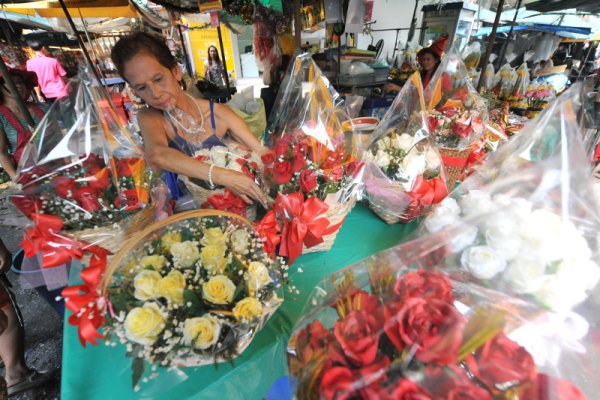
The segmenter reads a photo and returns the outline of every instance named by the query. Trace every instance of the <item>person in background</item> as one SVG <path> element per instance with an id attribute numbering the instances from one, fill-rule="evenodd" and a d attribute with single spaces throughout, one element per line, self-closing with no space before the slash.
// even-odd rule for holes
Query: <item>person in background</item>
<path id="1" fill-rule="evenodd" d="M 5 275 L 12 265 L 12 255 L 0 238 L 0 313 L 5 321 L 5 329 L 1 330 L 0 337 L 0 357 L 4 363 L 5 371 L 4 379 L 6 382 L 8 396 L 42 385 L 50 379 L 51 380 L 53 373 L 45 371 L 37 371 L 27 366 L 25 361 L 24 336 L 25 338 L 23 322 L 14 299 L 13 295 L 9 289 L 10 283 Z"/>
<path id="2" fill-rule="evenodd" d="M 429 83 L 432 79 L 437 69 L 441 62 L 441 58 L 445 47 L 448 41 L 448 35 L 446 34 L 441 36 L 433 42 L 431 46 L 421 49 L 417 54 L 417 59 L 421 67 L 421 79 L 423 87 L 426 88 Z M 451 82 L 448 76 L 446 75 L 442 77 L 442 89 L 444 92 L 451 89 Z"/>
<path id="3" fill-rule="evenodd" d="M 0 77 L 0 165 L 8 174 L 13 180 L 16 175 L 16 168 L 19 162 L 23 149 L 31 137 L 35 127 L 30 127 L 17 104 L 17 100 L 10 91 L 7 86 L 4 78 Z M 22 99 L 26 100 L 30 97 L 34 87 L 38 84 L 36 73 L 12 69 L 9 73 Z M 34 121 L 37 126 L 47 110 L 46 106 L 41 104 L 27 103 L 28 108 Z"/>
<path id="4" fill-rule="evenodd" d="M 38 84 L 36 87 L 36 92 L 40 98 L 43 96 L 47 102 L 52 103 L 57 99 L 68 96 L 68 91 L 67 86 L 63 77 L 66 76 L 66 72 L 57 59 L 50 57 L 47 49 L 43 47 L 39 41 L 29 41 L 28 44 L 35 52 L 35 56 L 31 59 L 27 61 L 26 66 L 28 71 L 35 72 L 38 78 Z"/>
<path id="5" fill-rule="evenodd" d="M 205 69 L 205 79 L 221 87 L 225 86 L 224 79 L 226 73 L 224 66 L 219 57 L 219 54 L 215 46 L 211 45 L 207 49 L 208 58 L 204 65 Z"/>

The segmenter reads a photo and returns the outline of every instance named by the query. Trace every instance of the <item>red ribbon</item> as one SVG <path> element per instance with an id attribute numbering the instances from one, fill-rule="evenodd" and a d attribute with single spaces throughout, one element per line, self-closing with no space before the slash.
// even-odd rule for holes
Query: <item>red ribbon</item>
<path id="1" fill-rule="evenodd" d="M 106 305 L 108 300 L 102 297 L 98 288 L 99 283 L 106 268 L 107 258 L 105 253 L 98 254 L 93 254 L 90 259 L 89 266 L 81 271 L 80 275 L 84 283 L 79 285 L 68 287 L 62 290 L 62 295 L 65 299 L 65 305 L 72 313 L 68 320 L 69 324 L 78 327 L 78 334 L 80 342 L 84 348 L 87 341 L 96 346 L 96 339 L 100 339 L 104 337 L 98 331 L 105 321 Z"/>
<path id="2" fill-rule="evenodd" d="M 277 222 L 275 212 L 271 209 L 263 218 L 262 220 L 255 225 L 255 229 L 259 236 L 265 239 L 263 246 L 266 253 L 273 258 L 275 253 L 276 247 L 281 241 L 281 236 L 279 233 L 281 229 Z"/>
<path id="3" fill-rule="evenodd" d="M 447 196 L 448 192 L 445 180 L 440 176 L 426 181 L 422 176 L 419 176 L 416 181 L 412 191 L 406 193 L 411 197 L 412 201 L 402 217 L 403 221 L 408 222 L 422 214 L 426 208 L 443 200 Z"/>
<path id="4" fill-rule="evenodd" d="M 323 242 L 323 236 L 335 232 L 341 225 L 343 221 L 330 227 L 330 220 L 322 216 L 329 208 L 327 204 L 313 196 L 304 202 L 304 196 L 302 192 L 297 192 L 286 195 L 278 194 L 274 206 L 275 211 L 284 217 L 284 224 L 280 249 L 278 254 L 288 257 L 290 266 L 302 253 L 302 249 L 303 245 L 309 248 Z"/>
<path id="5" fill-rule="evenodd" d="M 248 205 L 242 198 L 236 195 L 226 188 L 222 194 L 216 194 L 209 197 L 206 202 L 201 205 L 204 208 L 208 208 L 212 207 L 213 209 L 235 213 L 239 215 L 245 216 Z"/>

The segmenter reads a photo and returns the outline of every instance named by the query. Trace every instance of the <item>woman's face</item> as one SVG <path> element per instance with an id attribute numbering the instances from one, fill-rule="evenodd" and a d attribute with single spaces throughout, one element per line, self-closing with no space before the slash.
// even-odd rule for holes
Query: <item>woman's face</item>
<path id="1" fill-rule="evenodd" d="M 425 53 L 421 58 L 421 62 L 422 66 L 425 71 L 429 71 L 434 68 L 437 62 L 436 58 L 432 55 L 429 53 Z"/>
<path id="2" fill-rule="evenodd" d="M 147 104 L 152 107 L 161 110 L 168 110 L 177 106 L 178 101 L 185 95 L 178 82 L 182 79 L 182 73 L 178 66 L 171 69 L 164 66 L 152 55 L 145 53 L 138 53 L 125 64 L 124 73 L 124 77 L 129 83 L 136 95 L 140 97 Z"/>
<path id="3" fill-rule="evenodd" d="M 209 54 L 211 59 L 215 59 L 217 54 L 217 50 L 215 48 L 211 47 L 209 50 Z"/>

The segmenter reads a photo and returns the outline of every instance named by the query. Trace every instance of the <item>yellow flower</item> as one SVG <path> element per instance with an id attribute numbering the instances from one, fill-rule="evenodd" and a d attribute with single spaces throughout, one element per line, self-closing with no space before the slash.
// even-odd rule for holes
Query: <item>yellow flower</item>
<path id="1" fill-rule="evenodd" d="M 232 232 L 230 239 L 231 245 L 234 252 L 238 254 L 243 255 L 248 253 L 248 249 L 250 242 L 250 235 L 246 229 L 239 229 Z"/>
<path id="2" fill-rule="evenodd" d="M 209 279 L 209 281 L 203 284 L 203 298 L 209 302 L 216 304 L 229 304 L 233 299 L 236 287 L 232 281 L 227 277 L 223 275 L 218 275 Z"/>
<path id="3" fill-rule="evenodd" d="M 182 273 L 177 270 L 171 270 L 169 274 L 161 279 L 158 285 L 158 292 L 160 296 L 165 298 L 172 304 L 176 304 L 180 305 L 183 304 L 183 291 L 186 286 L 186 282 L 184 277 Z"/>
<path id="4" fill-rule="evenodd" d="M 206 316 L 187 319 L 184 321 L 183 336 L 184 340 L 187 345 L 193 345 L 194 348 L 202 350 L 206 349 L 212 346 L 217 342 L 220 335 L 221 327 L 220 321 L 215 317 L 207 314 Z"/>
<path id="5" fill-rule="evenodd" d="M 204 235 L 200 242 L 204 246 L 215 246 L 222 247 L 226 245 L 227 238 L 223 231 L 217 227 L 209 228 L 204 231 Z"/>
<path id="6" fill-rule="evenodd" d="M 220 246 L 208 245 L 210 246 L 203 247 L 201 251 L 201 259 L 203 267 L 214 274 L 222 274 L 228 263 L 228 259 L 225 256 L 225 248 Z"/>
<path id="7" fill-rule="evenodd" d="M 134 297 L 139 300 L 143 300 L 143 301 L 151 299 L 158 297 L 158 284 L 161 279 L 161 275 L 157 271 L 147 270 L 143 270 L 136 275 L 133 281 L 134 289 Z"/>
<path id="8" fill-rule="evenodd" d="M 239 321 L 252 321 L 256 318 L 261 317 L 263 313 L 263 309 L 262 305 L 260 301 L 253 297 L 246 297 L 238 302 L 233 309 L 234 317 Z"/>
<path id="9" fill-rule="evenodd" d="M 145 268 L 150 267 L 156 271 L 160 271 L 164 267 L 166 263 L 166 259 L 164 256 L 160 255 L 149 255 L 151 256 L 146 256 L 141 259 L 140 264 L 142 268 Z"/>
<path id="10" fill-rule="evenodd" d="M 246 278 L 248 287 L 252 295 L 256 295 L 255 294 L 258 290 L 272 282 L 272 280 L 269 274 L 269 270 L 267 268 L 264 264 L 260 262 L 254 261 L 249 264 L 247 273 Z"/>
<path id="11" fill-rule="evenodd" d="M 200 258 L 198 247 L 191 241 L 184 241 L 186 242 L 173 243 L 171 246 L 170 251 L 173 257 L 174 262 L 180 266 L 184 268 L 188 268 L 194 265 L 196 261 Z"/>
<path id="12" fill-rule="evenodd" d="M 161 244 L 165 251 L 170 252 L 170 251 L 172 244 L 181 242 L 182 241 L 182 237 L 180 232 L 179 232 L 171 231 L 173 232 L 168 232 L 162 236 L 161 240 Z"/>
<path id="13" fill-rule="evenodd" d="M 154 303 L 145 303 L 142 307 L 138 307 L 131 310 L 127 315 L 125 319 L 124 326 L 126 337 L 131 341 L 145 345 L 151 345 L 156 342 L 159 336 L 165 328 L 165 320 L 158 305 Z"/>
<path id="14" fill-rule="evenodd" d="M 122 274 L 126 276 L 132 276 L 137 273 L 140 269 L 138 262 L 136 258 L 132 258 L 118 271 Z"/>

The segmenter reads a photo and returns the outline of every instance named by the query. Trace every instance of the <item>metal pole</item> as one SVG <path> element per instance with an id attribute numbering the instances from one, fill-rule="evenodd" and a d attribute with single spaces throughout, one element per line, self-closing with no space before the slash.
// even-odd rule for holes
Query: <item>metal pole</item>
<path id="1" fill-rule="evenodd" d="M 579 71 L 579 73 L 577 79 L 579 80 L 581 76 L 586 64 L 588 59 L 589 59 L 590 54 L 593 47 L 593 46 L 591 42 L 590 43 L 589 49 L 583 62 Z"/>
<path id="2" fill-rule="evenodd" d="M 78 34 L 76 27 L 64 2 L 64 0 L 58 0 L 68 21 L 74 34 L 77 38 L 79 45 L 83 52 L 86 59 L 99 83 L 102 84 L 102 81 L 98 72 L 95 67 L 85 46 L 83 42 Z"/>
<path id="3" fill-rule="evenodd" d="M 502 59 L 504 58 L 507 46 L 512 37 L 513 29 L 515 25 L 518 14 L 522 1 L 523 0 L 518 0 L 514 17 L 509 31 L 507 36 L 506 41 L 502 47 L 498 60 L 498 66 L 502 66 Z"/>
<path id="4" fill-rule="evenodd" d="M 0 71 L 4 77 L 4 81 L 7 85 L 9 90 L 15 99 L 20 110 L 25 118 L 25 119 L 32 129 L 35 127 L 35 123 L 29 111 L 25 102 L 21 97 L 9 73 L 8 74 L 8 69 L 2 57 L 0 57 Z"/>
<path id="5" fill-rule="evenodd" d="M 230 85 L 229 81 L 225 55 L 220 24 L 220 22 L 218 26 L 217 25 L 217 30 L 221 52 L 223 65 L 225 72 L 225 77 L 224 75 L 227 91 L 227 98 L 229 101 L 230 97 Z"/>
<path id="6" fill-rule="evenodd" d="M 488 44 L 484 58 L 484 61 L 482 67 L 482 71 L 485 71 L 489 63 L 489 59 L 495 39 L 498 25 L 505 0 L 499 0 L 498 8 L 493 26 L 492 31 L 488 40 Z M 479 91 L 484 81 L 484 75 L 482 72 L 477 86 L 477 90 Z"/>
<path id="7" fill-rule="evenodd" d="M 178 24 L 177 26 L 176 26 L 179 33 L 180 41 L 181 39 L 181 44 L 185 59 L 186 65 L 188 72 L 188 74 L 192 80 L 193 82 L 194 81 L 194 77 L 192 75 L 192 70 L 184 39 L 184 37 L 181 30 L 182 26 Z"/>
<path id="8" fill-rule="evenodd" d="M 294 23 L 295 51 L 300 51 L 301 45 L 302 45 L 301 40 L 301 29 L 302 31 L 300 9 L 301 11 L 302 4 L 301 0 L 294 0 Z"/>

